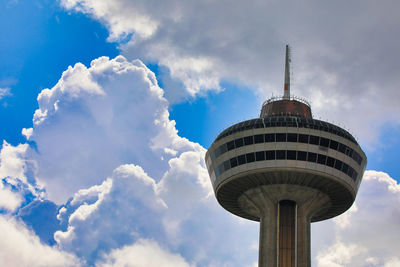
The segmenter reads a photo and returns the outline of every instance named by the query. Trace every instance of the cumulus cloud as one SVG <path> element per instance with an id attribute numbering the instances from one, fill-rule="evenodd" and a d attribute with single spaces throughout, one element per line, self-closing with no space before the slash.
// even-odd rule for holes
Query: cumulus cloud
<path id="1" fill-rule="evenodd" d="M 152 1 L 130 0 L 118 0 L 103 2 L 91 0 L 62 0 L 61 5 L 67 9 L 88 14 L 108 27 L 111 39 L 119 41 L 124 55 L 129 58 L 141 58 L 158 64 L 165 70 L 164 79 L 167 91 L 182 94 L 183 89 L 190 96 L 202 94 L 208 90 L 221 90 L 221 81 L 228 81 L 253 87 L 263 98 L 275 94 L 281 94 L 283 75 L 283 64 L 284 44 L 289 43 L 294 47 L 293 93 L 307 98 L 314 103 L 314 114 L 333 121 L 340 121 L 352 129 L 363 141 L 374 142 L 379 135 L 379 130 L 385 123 L 392 122 L 398 123 L 399 106 L 396 101 L 400 96 L 397 87 L 399 83 L 399 55 L 397 51 L 400 41 L 397 31 L 400 19 L 395 10 L 399 9 L 399 3 L 367 1 L 350 3 L 339 2 L 323 3 L 313 0 L 306 3 L 269 1 L 236 1 L 234 5 L 229 1 L 193 1 L 175 0 L 156 4 Z M 182 90 L 168 88 L 180 86 L 169 78 L 183 84 Z"/>
<path id="2" fill-rule="evenodd" d="M 0 170 L 9 182 L 23 181 L 29 184 L 33 173 L 39 182 L 45 186 L 50 200 L 64 203 L 55 216 L 59 221 L 61 229 L 53 235 L 57 246 L 68 255 L 75 255 L 90 265 L 124 264 L 127 258 L 140 252 L 143 264 L 147 263 L 149 252 L 173 260 L 182 265 L 217 266 L 245 266 L 253 264 L 257 258 L 258 223 L 242 220 L 222 209 L 214 199 L 204 161 L 204 148 L 178 135 L 174 122 L 169 119 L 168 103 L 152 72 L 140 61 L 129 61 L 120 56 L 112 60 L 102 57 L 93 61 L 89 68 L 79 63 L 64 72 L 59 82 L 52 89 L 46 89 L 38 96 L 39 108 L 35 113 L 33 129 L 29 130 L 30 138 L 37 146 L 37 151 L 22 145 L 14 147 L 4 143 L 0 155 L 2 160 Z M 344 217 L 315 225 L 313 240 L 330 234 L 313 253 L 317 264 L 331 266 L 374 264 L 380 266 L 395 263 L 398 249 L 396 231 L 399 214 L 396 208 L 399 203 L 399 185 L 386 174 L 371 171 L 366 173 L 355 207 Z M 378 244 L 391 244 L 388 249 Z M 10 247 L 15 249 L 19 243 L 13 243 Z M 35 164 L 35 171 L 30 169 Z"/>
<path id="3" fill-rule="evenodd" d="M 16 146 L 11 145 L 4 141 L 0 153 L 0 209 L 3 209 L 7 211 L 15 211 L 24 201 L 24 195 L 28 193 L 37 196 L 42 196 L 42 191 L 35 181 L 35 171 L 36 167 L 34 162 L 30 159 L 27 158 L 28 144 L 20 144 Z"/>
<path id="4" fill-rule="evenodd" d="M 82 188 L 88 188 L 102 182 L 105 176 L 121 164 L 132 162 L 144 168 L 158 181 L 168 166 L 168 159 L 184 151 L 203 151 L 199 145 L 178 136 L 174 121 L 169 120 L 168 103 L 163 96 L 163 91 L 158 85 L 154 74 L 139 60 L 131 62 L 120 56 L 111 60 L 105 57 L 94 60 L 88 68 L 79 63 L 65 71 L 59 81 L 53 88 L 43 90 L 38 97 L 39 108 L 35 111 L 33 130 L 25 130 L 25 134 L 36 144 L 37 151 L 29 150 L 38 165 L 38 179 L 46 188 L 50 199 L 60 203 Z"/>
<path id="5" fill-rule="evenodd" d="M 398 229 L 400 218 L 400 212 L 398 208 L 400 204 L 400 185 L 386 173 L 374 171 L 367 171 L 364 176 L 355 204 L 357 208 L 348 213 L 343 214 L 331 222 L 318 223 L 315 227 L 313 233 L 315 239 L 324 237 L 323 232 L 330 232 L 331 238 L 327 238 L 327 242 L 319 240 L 319 250 L 314 252 L 317 254 L 315 259 L 317 266 L 325 267 L 354 266 L 396 266 L 399 260 L 396 256 L 400 248 L 398 241 L 400 237 L 400 233 Z"/>
<path id="6" fill-rule="evenodd" d="M 20 222 L 16 220 L 2 215 L 0 218 L 0 231 L 1 235 L 0 244 L 0 265 L 5 266 L 65 266 L 81 266 L 82 262 L 73 255 L 62 251 L 54 247 L 52 247 L 42 244 L 38 237 L 30 231 Z"/>
<path id="7" fill-rule="evenodd" d="M 102 267 L 115 266 L 113 267 L 123 266 L 130 267 L 128 266 L 137 267 L 155 266 L 164 267 L 189 267 L 190 265 L 178 254 L 174 254 L 160 247 L 156 242 L 151 240 L 139 239 L 136 243 L 130 246 L 126 246 L 119 249 L 113 250 L 110 254 L 106 256 L 105 261 L 100 263 L 96 264 L 96 266 Z"/>

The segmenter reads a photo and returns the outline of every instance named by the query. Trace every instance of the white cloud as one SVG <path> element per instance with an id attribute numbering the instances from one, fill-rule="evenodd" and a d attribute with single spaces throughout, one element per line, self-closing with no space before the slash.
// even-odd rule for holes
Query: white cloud
<path id="1" fill-rule="evenodd" d="M 11 89 L 7 87 L 5 88 L 0 88 L 0 100 L 5 97 L 8 96 L 12 95 L 11 90 Z"/>
<path id="2" fill-rule="evenodd" d="M 24 202 L 23 195 L 28 191 L 36 196 L 41 196 L 40 188 L 35 184 L 34 178 L 35 164 L 31 160 L 27 159 L 26 155 L 28 148 L 28 144 L 20 144 L 16 146 L 13 146 L 4 141 L 0 153 L 0 209 L 4 209 L 10 211 L 14 211 Z"/>
<path id="3" fill-rule="evenodd" d="M 397 51 L 400 41 L 397 31 L 400 19 L 395 10 L 399 9 L 399 3 L 383 2 L 378 5 L 371 0 L 349 4 L 340 2 L 324 3 L 314 0 L 305 3 L 274 1 L 237 1 L 233 4 L 229 1 L 195 1 L 175 0 L 156 4 L 152 1 L 132 0 L 95 1 L 91 0 L 64 0 L 60 2 L 66 9 L 86 13 L 107 26 L 111 39 L 120 41 L 123 54 L 130 59 L 138 58 L 161 65 L 160 72 L 167 68 L 167 74 L 161 75 L 170 99 L 175 99 L 177 95 L 184 96 L 182 90 L 186 91 L 186 95 L 201 95 L 208 90 L 221 90 L 220 81 L 227 81 L 253 87 L 264 98 L 282 92 L 284 44 L 289 43 L 294 47 L 293 94 L 306 97 L 314 103 L 314 114 L 333 121 L 340 121 L 349 127 L 365 142 L 377 142 L 379 131 L 384 124 L 390 122 L 400 123 L 397 115 L 400 110 L 396 101 L 400 96 L 396 85 L 400 83 L 398 72 L 400 57 Z M 130 33 L 133 37 L 126 43 Z M 183 84 L 184 88 L 179 87 L 178 82 Z"/>
<path id="4" fill-rule="evenodd" d="M 0 177 L 4 178 L 8 178 L 8 181 L 13 184 L 16 184 L 16 180 L 19 179 L 27 183 L 27 179 L 25 175 L 26 167 L 24 159 L 28 146 L 27 144 L 21 144 L 15 147 L 9 144 L 5 141 L 3 141 L 3 145 L 0 154 L 0 163 L 1 161 L 0 170 Z"/>
<path id="5" fill-rule="evenodd" d="M 29 140 L 33 133 L 33 128 L 23 128 L 22 131 L 22 135 L 25 136 L 26 139 Z"/>
<path id="6" fill-rule="evenodd" d="M 77 259 L 74 255 L 61 251 L 59 249 L 42 244 L 37 236 L 26 228 L 22 223 L 11 218 L 0 215 L 0 234 L 2 238 L 0 240 L 0 266 L 30 266 L 35 267 L 44 266 L 81 266 L 81 261 Z"/>
<path id="7" fill-rule="evenodd" d="M 184 151 L 202 151 L 200 146 L 178 136 L 174 121 L 169 120 L 168 103 L 163 96 L 163 91 L 158 85 L 154 74 L 139 60 L 131 62 L 120 56 L 111 60 L 105 57 L 94 60 L 89 68 L 79 63 L 65 71 L 59 81 L 53 88 L 43 90 L 38 97 L 39 109 L 35 112 L 33 129 L 30 133 L 30 140 L 36 143 L 38 153 L 30 149 L 30 156 L 35 159 L 38 165 L 38 179 L 46 188 L 50 199 L 61 203 L 81 188 L 88 188 L 102 182 L 104 176 L 123 163 L 136 163 L 148 171 L 158 181 L 168 167 L 168 159 Z M 161 157 L 166 158 L 163 162 Z"/>
<path id="8" fill-rule="evenodd" d="M 60 210 L 57 217 L 66 228 L 54 234 L 59 248 L 83 258 L 90 265 L 97 263 L 114 264 L 124 260 L 127 254 L 139 251 L 157 251 L 164 256 L 170 256 L 182 264 L 196 264 L 200 266 L 245 266 L 256 262 L 257 252 L 253 244 L 258 238 L 258 225 L 238 218 L 221 208 L 213 196 L 204 162 L 205 148 L 179 136 L 174 121 L 169 120 L 168 103 L 163 96 L 163 91 L 157 84 L 154 74 L 139 61 L 128 62 L 123 56 L 110 60 L 104 57 L 93 61 L 89 68 L 79 64 L 69 68 L 54 88 L 45 90 L 38 96 L 39 108 L 35 115 L 31 140 L 37 144 L 38 153 L 22 145 L 14 147 L 4 143 L 0 156 L 2 161 L 1 172 L 9 178 L 31 181 L 26 172 L 27 157 L 37 162 L 37 179 L 46 186 L 50 200 L 65 201 L 68 197 L 73 196 Z M 365 175 L 355 207 L 346 217 L 319 224 L 326 229 L 313 236 L 335 235 L 322 241 L 322 245 L 314 252 L 316 260 L 338 266 L 345 264 L 362 267 L 365 262 L 384 265 L 396 262 L 398 233 L 397 229 L 399 197 L 399 185 L 385 173 L 369 171 Z M 383 249 L 380 244 L 391 244 Z"/>
<path id="9" fill-rule="evenodd" d="M 6 187 L 1 181 L 0 186 L 0 209 L 4 209 L 10 211 L 14 211 L 21 205 L 22 201 L 22 197 L 18 194 L 12 191 L 10 187 Z"/>
<path id="10" fill-rule="evenodd" d="M 400 237 L 400 233 L 398 229 L 400 218 L 400 211 L 398 207 L 400 204 L 400 185 L 386 173 L 374 171 L 366 171 L 355 204 L 357 208 L 352 210 L 350 213 L 346 213 L 333 220 L 333 224 L 329 222 L 316 224 L 313 230 L 313 240 L 319 239 L 317 248 L 314 244 L 317 266 L 326 267 L 335 266 L 397 266 L 398 258 L 395 257 L 400 249 L 398 241 Z M 324 233 L 329 232 L 332 237 L 325 238 Z"/>
<path id="11" fill-rule="evenodd" d="M 151 240 L 140 239 L 132 245 L 123 247 L 122 248 L 111 251 L 111 253 L 105 257 L 105 262 L 99 263 L 95 265 L 101 267 L 113 266 L 117 267 L 121 266 L 132 267 L 145 267 L 149 266 L 170 267 L 187 267 L 191 266 L 178 254 L 174 254 L 160 247 L 155 241 Z"/>
<path id="12" fill-rule="evenodd" d="M 68 220 L 68 228 L 66 232 L 59 231 L 55 233 L 55 239 L 61 248 L 71 251 L 84 258 L 91 264 L 103 253 L 130 243 L 146 233 L 157 236 L 160 231 L 160 224 L 159 219 L 160 215 L 167 207 L 163 200 L 156 196 L 155 190 L 156 185 L 153 179 L 146 174 L 141 167 L 130 164 L 131 165 L 122 165 L 114 170 L 113 176 L 104 181 L 101 185 L 82 190 L 75 194 L 72 200 L 60 212 L 58 218 L 62 220 Z"/>

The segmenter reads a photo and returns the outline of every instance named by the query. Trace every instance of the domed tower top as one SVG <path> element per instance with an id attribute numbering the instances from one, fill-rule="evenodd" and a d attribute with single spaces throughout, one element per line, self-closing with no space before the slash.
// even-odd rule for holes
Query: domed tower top
<path id="1" fill-rule="evenodd" d="M 291 60 L 290 55 L 290 49 L 289 45 L 286 45 L 285 70 L 284 89 L 284 93 L 282 97 L 274 97 L 269 99 L 263 103 L 260 115 L 260 119 L 267 116 L 275 116 L 279 115 L 304 117 L 307 118 L 312 119 L 311 107 L 309 103 L 305 100 L 295 97 L 290 97 L 290 64 Z"/>

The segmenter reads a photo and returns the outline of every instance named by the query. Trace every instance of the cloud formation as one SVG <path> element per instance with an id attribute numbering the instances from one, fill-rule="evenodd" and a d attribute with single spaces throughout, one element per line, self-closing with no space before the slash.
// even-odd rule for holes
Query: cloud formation
<path id="1" fill-rule="evenodd" d="M 159 181 L 168 166 L 168 159 L 183 151 L 203 151 L 204 149 L 198 145 L 178 136 L 174 121 L 169 121 L 168 103 L 163 96 L 163 91 L 158 85 L 154 74 L 139 60 L 131 62 L 120 56 L 110 60 L 104 56 L 94 60 L 89 68 L 79 63 L 65 71 L 56 85 L 50 89 L 44 89 L 38 96 L 39 108 L 35 111 L 33 129 L 24 131 L 29 140 L 35 142 L 38 151 L 30 151 L 38 166 L 38 176 L 40 181 L 46 188 L 50 199 L 60 203 L 82 188 L 88 188 L 102 182 L 105 176 L 110 175 L 115 168 L 124 163 L 133 163 L 141 166 Z"/>
<path id="2" fill-rule="evenodd" d="M 35 197 L 59 202 L 57 218 L 59 225 L 53 236 L 58 248 L 42 245 L 49 240 L 41 240 L 19 222 L 8 217 L 0 221 L 9 232 L 19 236 L 14 243 L 7 243 L 10 255 L 21 244 L 29 250 L 30 245 L 37 246 L 51 257 L 44 264 L 57 265 L 124 265 L 132 255 L 141 255 L 136 261 L 145 264 L 168 259 L 183 266 L 247 266 L 256 262 L 258 250 L 258 224 L 241 219 L 222 209 L 214 198 L 204 162 L 205 148 L 179 136 L 174 124 L 169 118 L 167 101 L 163 96 L 163 91 L 157 84 L 154 74 L 140 61 L 129 61 L 120 56 L 114 59 L 102 57 L 93 61 L 90 67 L 77 64 L 65 71 L 59 82 L 53 88 L 44 90 L 38 97 L 39 107 L 34 116 L 34 127 L 26 133 L 36 143 L 37 151 L 25 145 L 14 146 L 4 143 L 0 153 L 1 161 L 0 169 L 5 188 L 14 194 L 7 184 L 23 184 L 37 193 L 36 181 L 45 187 L 47 195 L 40 191 Z M 396 254 L 399 249 L 397 231 L 400 215 L 398 211 L 400 189 L 396 181 L 384 173 L 367 171 L 354 208 L 340 217 L 313 226 L 314 262 L 316 266 L 389 266 L 397 262 Z M 36 263 L 36 256 L 28 253 L 20 259 L 23 264 Z M 9 206 L 9 211 L 15 211 L 21 205 L 21 201 Z M 35 233 L 45 239 L 54 232 L 42 233 Z M 51 264 L 52 255 L 58 255 L 60 261 Z M 24 193 L 31 191 L 17 191 L 23 202 Z M 9 260 L 6 255 L 0 258 Z M 159 257 L 148 257 L 155 254 Z"/>
<path id="3" fill-rule="evenodd" d="M 397 52 L 400 42 L 397 32 L 400 19 L 395 10 L 400 8 L 398 3 L 384 1 L 378 4 L 371 0 L 349 4 L 343 2 L 321 3 L 315 0 L 311 0 L 306 3 L 270 1 L 236 1 L 234 5 L 229 1 L 190 1 L 176 0 L 163 3 L 138 0 L 117 0 L 99 3 L 93 0 L 62 0 L 61 4 L 65 9 L 88 14 L 105 25 L 110 33 L 110 40 L 120 42 L 122 53 L 129 59 L 139 58 L 159 65 L 169 99 L 174 101 L 177 97 L 201 95 L 208 90 L 221 90 L 221 80 L 253 87 L 263 98 L 270 97 L 271 93 L 282 95 L 284 44 L 289 43 L 294 46 L 293 93 L 307 98 L 314 103 L 314 113 L 326 119 L 343 123 L 365 142 L 376 142 L 381 127 L 386 123 L 398 123 L 399 106 L 396 101 L 400 96 L 396 85 L 400 83 L 398 72 L 400 59 Z"/>
<path id="4" fill-rule="evenodd" d="M 2 238 L 0 240 L 0 266 L 33 266 L 37 267 L 54 266 L 81 266 L 82 262 L 74 255 L 60 250 L 59 249 L 42 244 L 38 237 L 24 226 L 24 224 L 12 218 L 6 216 L 0 215 L 0 233 Z"/>
<path id="5" fill-rule="evenodd" d="M 318 223 L 314 228 L 313 235 L 324 237 L 331 241 L 324 244 L 320 241 L 319 245 L 320 247 L 315 259 L 316 266 L 323 267 L 356 266 L 397 266 L 400 260 L 396 252 L 400 249 L 398 241 L 400 237 L 398 229 L 398 223 L 400 220 L 400 212 L 398 208 L 400 204 L 400 185 L 386 173 L 374 171 L 367 171 L 364 176 L 355 204 L 356 208 L 352 207 L 350 211 L 336 218 L 331 222 Z M 326 233 L 327 229 L 331 229 L 330 237 L 326 237 Z"/>

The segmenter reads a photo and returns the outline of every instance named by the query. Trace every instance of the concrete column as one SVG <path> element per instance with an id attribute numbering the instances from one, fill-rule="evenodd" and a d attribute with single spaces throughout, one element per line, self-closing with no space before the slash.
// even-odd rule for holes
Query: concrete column
<path id="1" fill-rule="evenodd" d="M 302 207 L 299 206 L 297 216 L 297 267 L 309 267 L 311 266 L 310 235 L 310 227 L 311 223 L 310 219 L 308 215 L 309 212 Z"/>
<path id="2" fill-rule="evenodd" d="M 275 207 L 274 211 L 269 214 L 265 212 L 260 218 L 260 222 L 259 245 L 259 267 L 277 267 L 277 226 L 276 215 L 273 214 L 277 212 Z"/>

